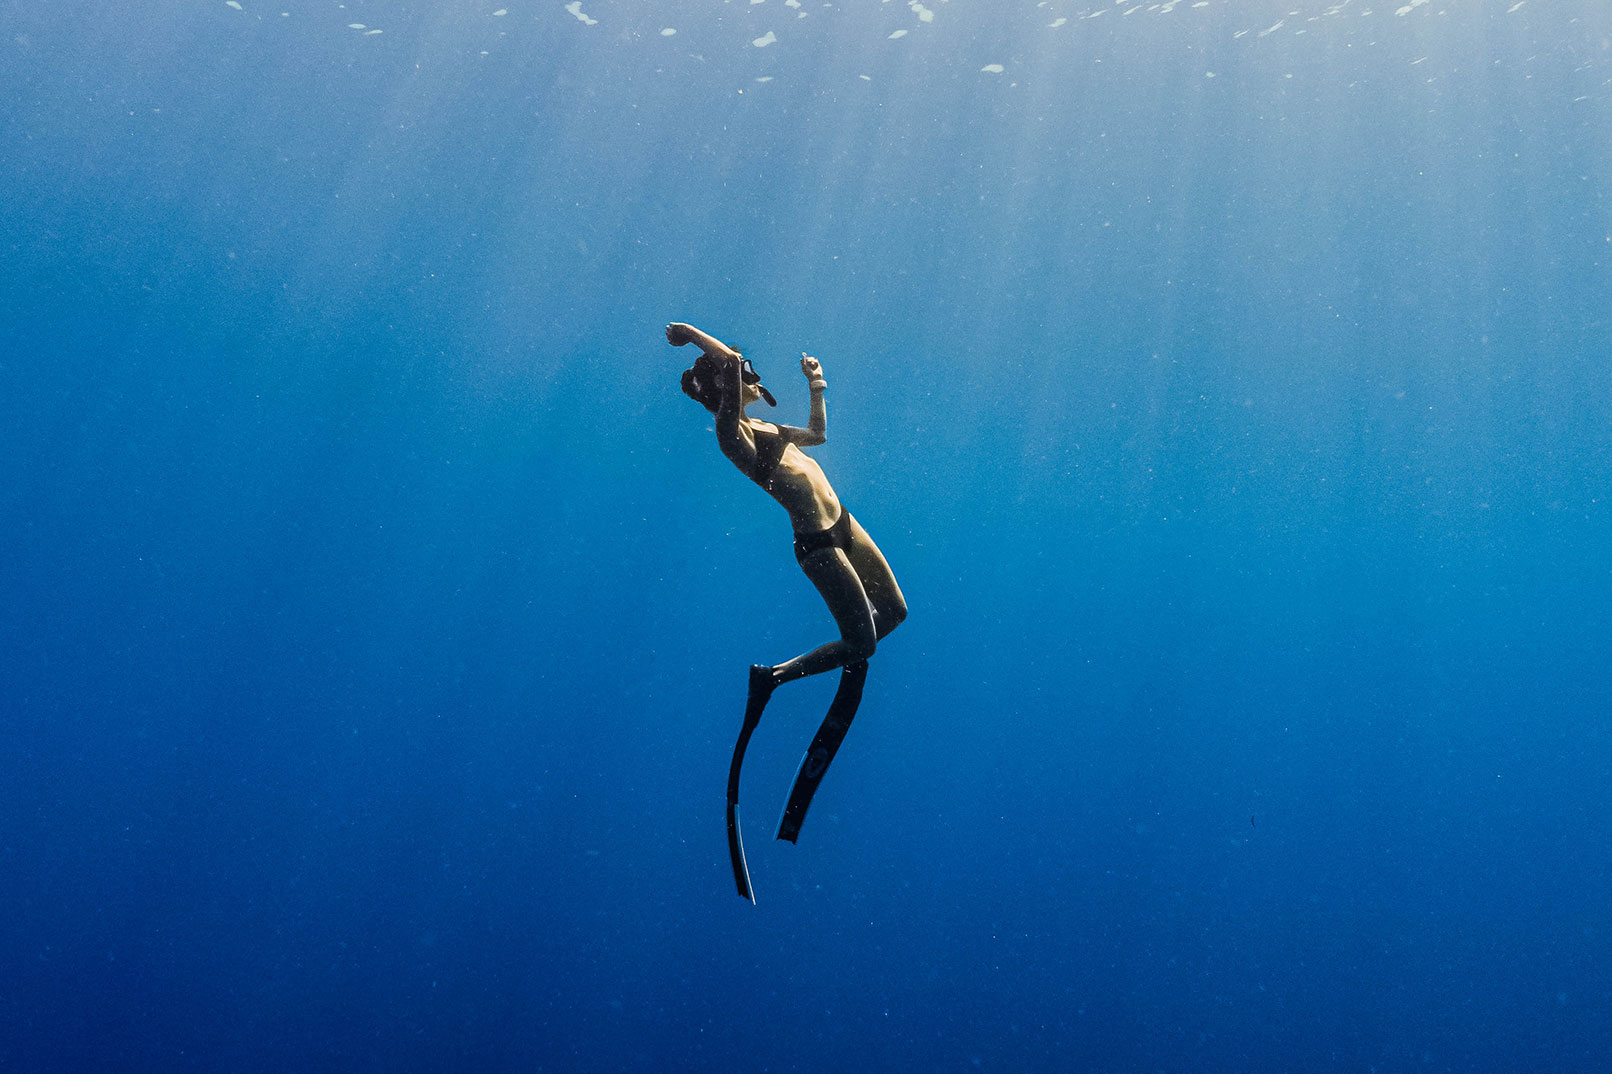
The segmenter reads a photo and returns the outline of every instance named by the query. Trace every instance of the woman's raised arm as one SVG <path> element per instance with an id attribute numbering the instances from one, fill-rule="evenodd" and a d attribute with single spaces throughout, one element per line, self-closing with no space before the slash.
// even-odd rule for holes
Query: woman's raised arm
<path id="1" fill-rule="evenodd" d="M 824 396 L 826 385 L 820 362 L 814 357 L 802 352 L 800 367 L 802 373 L 808 381 L 810 394 L 810 407 L 808 425 L 805 429 L 789 426 L 780 426 L 781 433 L 791 442 L 801 446 L 817 446 L 826 442 L 826 407 Z"/>
<path id="2" fill-rule="evenodd" d="M 666 337 L 669 343 L 675 346 L 683 346 L 692 342 L 710 357 L 721 360 L 735 361 L 740 358 L 739 352 L 706 333 L 686 323 L 674 322 L 666 326 Z"/>

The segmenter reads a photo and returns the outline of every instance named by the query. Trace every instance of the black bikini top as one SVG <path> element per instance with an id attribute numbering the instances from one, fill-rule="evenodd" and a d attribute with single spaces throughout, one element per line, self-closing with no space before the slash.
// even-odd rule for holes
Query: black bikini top
<path id="1" fill-rule="evenodd" d="M 752 479 L 764 489 L 768 489 L 775 472 L 789 443 L 780 433 L 766 433 L 753 430 L 757 457 L 755 469 Z"/>

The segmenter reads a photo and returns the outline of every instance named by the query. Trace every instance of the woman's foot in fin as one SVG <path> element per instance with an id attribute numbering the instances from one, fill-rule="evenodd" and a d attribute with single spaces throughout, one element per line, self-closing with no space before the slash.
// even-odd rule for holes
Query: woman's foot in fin
<path id="1" fill-rule="evenodd" d="M 747 702 L 747 718 L 758 719 L 778 684 L 773 667 L 762 665 L 753 665 L 750 669 Z"/>

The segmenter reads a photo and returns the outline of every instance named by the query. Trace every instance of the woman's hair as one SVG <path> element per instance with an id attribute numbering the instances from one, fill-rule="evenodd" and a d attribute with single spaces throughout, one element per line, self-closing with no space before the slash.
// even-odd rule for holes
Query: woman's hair
<path id="1" fill-rule="evenodd" d="M 712 415 L 718 412 L 723 393 L 723 389 L 720 364 L 703 353 L 692 367 L 682 373 L 681 384 L 683 392 L 706 408 Z"/>

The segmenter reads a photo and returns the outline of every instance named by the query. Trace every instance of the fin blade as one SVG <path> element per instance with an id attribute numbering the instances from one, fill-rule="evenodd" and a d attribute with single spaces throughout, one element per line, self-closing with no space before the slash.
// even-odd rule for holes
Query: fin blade
<path id="1" fill-rule="evenodd" d="M 730 801 L 727 806 L 727 827 L 730 858 L 738 894 L 755 905 L 755 901 L 742 842 L 738 802 Z"/>
<path id="2" fill-rule="evenodd" d="M 847 733 L 859 707 L 868 666 L 864 660 L 845 667 L 833 701 L 803 759 L 779 825 L 777 838 L 795 843 L 814 795 Z"/>

